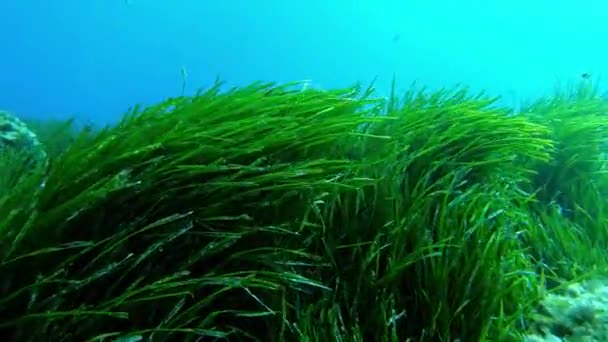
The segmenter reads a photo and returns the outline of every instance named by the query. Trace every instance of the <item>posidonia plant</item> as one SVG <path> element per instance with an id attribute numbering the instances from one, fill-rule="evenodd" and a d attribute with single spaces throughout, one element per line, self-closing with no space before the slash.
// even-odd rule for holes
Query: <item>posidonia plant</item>
<path id="1" fill-rule="evenodd" d="M 547 279 L 557 284 L 606 267 L 605 164 L 601 150 L 605 145 L 605 101 L 589 92 L 543 99 L 515 116 L 484 94 L 472 95 L 466 88 L 432 91 L 413 89 L 401 97 L 393 93 L 388 100 L 374 99 L 372 89 L 353 88 L 338 90 L 295 89 L 292 85 L 257 84 L 223 91 L 219 85 L 193 96 L 172 98 L 153 106 L 133 108 L 119 123 L 99 130 L 74 131 L 71 125 L 38 125 L 33 128 L 50 151 L 50 163 L 43 169 L 23 173 L 18 154 L 2 157 L 0 175 L 8 181 L 0 194 L 0 331 L 12 341 L 409 341 L 518 341 L 525 328 L 526 315 L 545 289 Z"/>

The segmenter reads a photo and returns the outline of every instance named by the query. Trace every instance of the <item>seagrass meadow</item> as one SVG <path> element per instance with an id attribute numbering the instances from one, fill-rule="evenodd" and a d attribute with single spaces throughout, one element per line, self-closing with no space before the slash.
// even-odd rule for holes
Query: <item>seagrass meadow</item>
<path id="1" fill-rule="evenodd" d="M 338 90 L 303 89 L 297 84 L 255 84 L 223 91 L 219 84 L 197 95 L 172 98 L 155 105 L 133 108 L 114 126 L 82 130 L 68 123 L 28 123 L 45 148 L 49 161 L 32 166 L 19 154 L 4 148 L 0 164 L 0 335 L 8 341 L 383 341 L 521 341 L 536 328 L 532 318 L 542 298 L 576 281 L 604 276 L 608 263 L 608 178 L 604 151 L 607 147 L 608 103 L 587 83 L 533 102 L 517 113 L 496 105 L 494 98 L 460 88 L 432 91 L 416 88 L 379 99 L 371 88 L 360 87 Z"/>

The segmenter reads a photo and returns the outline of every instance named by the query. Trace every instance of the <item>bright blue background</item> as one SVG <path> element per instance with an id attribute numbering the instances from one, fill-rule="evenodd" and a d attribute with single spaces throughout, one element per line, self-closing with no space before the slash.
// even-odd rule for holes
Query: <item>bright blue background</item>
<path id="1" fill-rule="evenodd" d="M 394 72 L 403 88 L 415 80 L 431 87 L 449 86 L 461 82 L 503 97 L 506 103 L 552 91 L 556 81 L 575 80 L 585 71 L 597 78 L 607 71 L 608 6 L 599 1 L 496 0 L 492 1 L 372 0 L 14 0 L 0 0 L 0 107 L 24 116 L 79 117 L 97 122 L 114 121 L 133 103 L 152 103 L 182 92 L 182 67 L 188 70 L 187 93 L 208 86 L 218 76 L 232 84 L 240 85 L 256 80 L 281 81 L 312 79 L 315 86 L 326 87 L 348 86 L 357 81 L 369 82 L 378 75 L 378 89 L 385 93 Z"/>

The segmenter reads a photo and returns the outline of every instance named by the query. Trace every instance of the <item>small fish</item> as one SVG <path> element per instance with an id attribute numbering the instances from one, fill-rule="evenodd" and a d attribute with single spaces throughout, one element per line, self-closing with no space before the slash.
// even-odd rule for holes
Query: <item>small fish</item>
<path id="1" fill-rule="evenodd" d="M 591 75 L 588 73 L 582 73 L 581 76 L 583 79 L 590 79 Z"/>
<path id="2" fill-rule="evenodd" d="M 304 91 L 308 90 L 311 85 L 311 81 L 310 80 L 306 80 L 302 82 L 302 87 L 300 91 L 300 92 L 304 92 Z"/>
<path id="3" fill-rule="evenodd" d="M 393 35 L 392 41 L 395 45 L 396 44 L 400 41 L 401 38 L 401 34 L 397 33 Z"/>
<path id="4" fill-rule="evenodd" d="M 184 66 L 183 65 L 181 69 L 182 83 L 182 96 L 184 95 L 187 82 L 187 76 L 188 78 L 186 67 Z"/>

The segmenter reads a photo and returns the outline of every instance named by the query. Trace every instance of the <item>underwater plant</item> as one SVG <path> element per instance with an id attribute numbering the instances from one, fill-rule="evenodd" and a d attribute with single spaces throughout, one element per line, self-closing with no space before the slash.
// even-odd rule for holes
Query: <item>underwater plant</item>
<path id="1" fill-rule="evenodd" d="M 325 289 L 324 285 L 301 275 L 296 269 L 315 267 L 315 258 L 302 247 L 308 236 L 297 232 L 304 226 L 303 213 L 326 194 L 339 194 L 371 180 L 353 178 L 357 163 L 330 153 L 352 136 L 359 124 L 368 121 L 358 110 L 368 100 L 356 98 L 352 90 L 328 92 L 311 91 L 295 92 L 283 87 L 258 84 L 220 94 L 219 85 L 197 96 L 170 99 L 156 106 L 134 109 L 118 124 L 91 134 L 83 133 L 51 162 L 44 187 L 38 187 L 39 181 L 23 182 L 0 202 L 0 223 L 2 251 L 1 331 L 17 341 L 30 338 L 67 340 L 114 339 L 127 333 L 146 335 L 148 339 L 187 338 L 180 335 L 227 337 L 233 335 L 266 337 L 271 326 L 280 340 L 279 328 L 291 314 L 293 301 L 314 289 Z"/>
<path id="2" fill-rule="evenodd" d="M 70 123 L 31 123 L 49 154 L 48 168 L 22 177 L 0 195 L 0 333 L 13 341 L 183 341 L 213 340 L 240 341 L 519 341 L 530 324 L 526 320 L 543 295 L 548 277 L 558 283 L 606 265 L 604 258 L 592 264 L 582 251 L 605 244 L 603 206 L 599 197 L 603 164 L 577 158 L 583 153 L 598 152 L 602 102 L 578 97 L 560 106 L 547 99 L 515 116 L 507 109 L 496 108 L 494 98 L 461 88 L 432 91 L 413 88 L 402 97 L 393 93 L 387 101 L 373 97 L 373 88 L 354 87 L 340 90 L 297 89 L 296 84 L 256 84 L 222 91 L 220 84 L 192 96 L 173 97 L 153 106 L 132 108 L 115 126 L 77 132 Z M 562 208 L 585 208 L 574 215 L 556 214 L 552 204 L 559 192 Z M 563 119 L 575 110 L 587 124 L 579 136 L 574 122 Z M 3 159 L 4 173 L 20 166 L 10 159 Z M 576 272 L 559 263 L 564 260 L 578 263 Z M 581 178 L 593 175 L 592 187 Z"/>
<path id="3" fill-rule="evenodd" d="M 604 199 L 608 193 L 608 177 L 606 159 L 606 148 L 608 144 L 608 101 L 600 96 L 596 88 L 588 82 L 583 82 L 571 89 L 559 90 L 551 97 L 539 99 L 523 109 L 521 115 L 532 121 L 540 123 L 549 129 L 549 137 L 554 143 L 555 147 L 549 162 L 536 165 L 537 173 L 532 179 L 530 190 L 535 192 L 536 201 L 532 213 L 541 221 L 530 226 L 528 243 L 535 246 L 535 256 L 544 263 L 550 266 L 548 271 L 561 277 L 570 278 L 584 274 L 588 269 L 605 265 L 607 261 L 605 252 L 608 240 L 608 214 Z"/>

